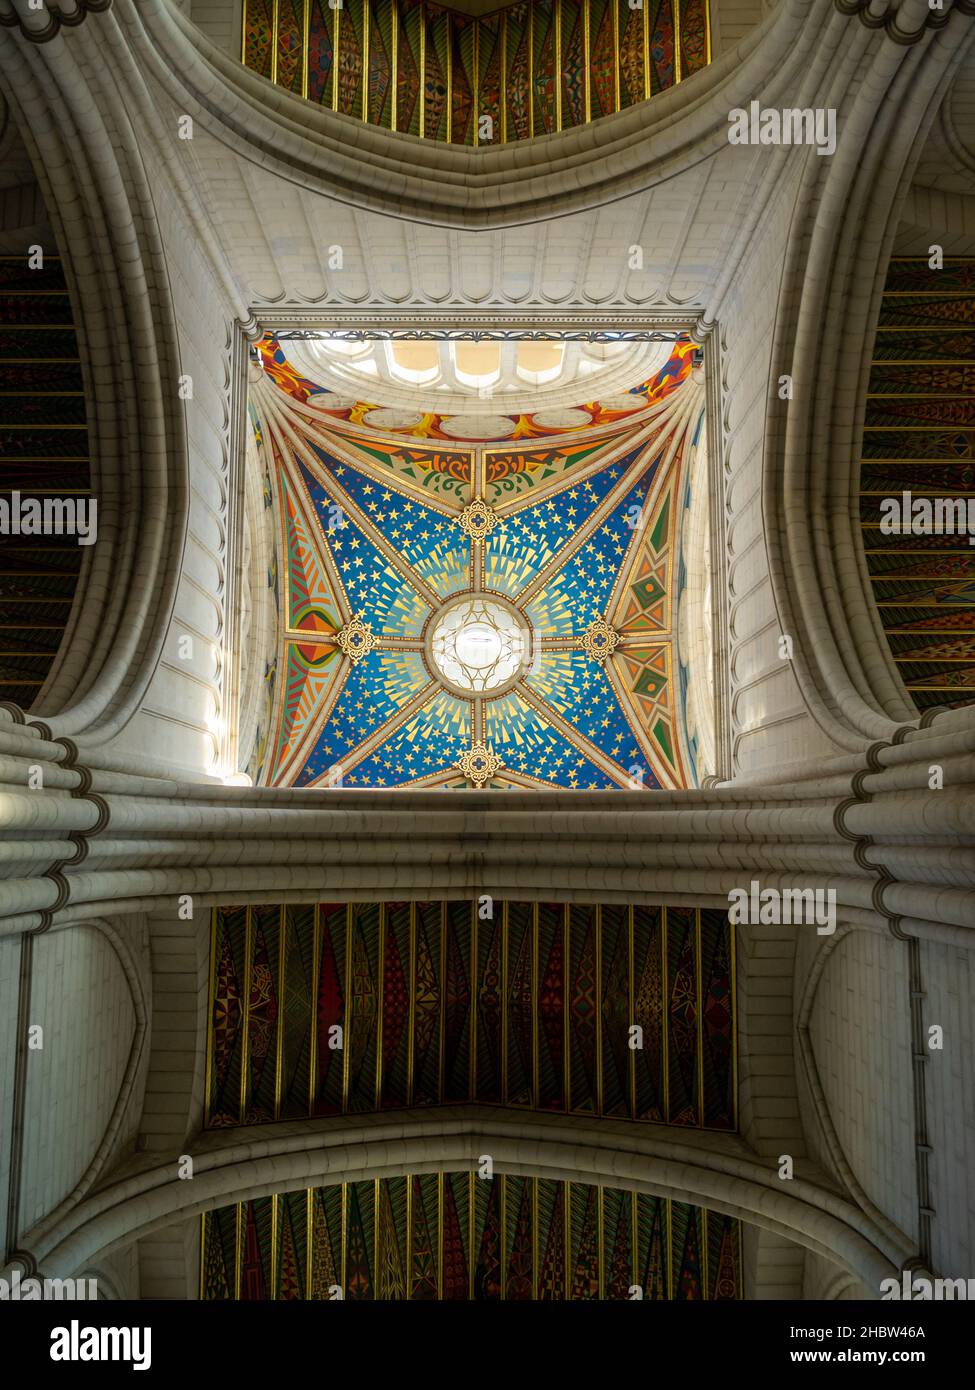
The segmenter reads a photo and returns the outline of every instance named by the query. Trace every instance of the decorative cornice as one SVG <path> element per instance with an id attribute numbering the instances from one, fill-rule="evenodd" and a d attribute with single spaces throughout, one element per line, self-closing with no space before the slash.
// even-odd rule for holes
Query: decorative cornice
<path id="1" fill-rule="evenodd" d="M 672 342 L 685 334 L 696 338 L 694 308 L 675 309 L 664 305 L 635 309 L 625 305 L 606 305 L 565 309 L 538 304 L 522 309 L 462 309 L 450 311 L 411 306 L 408 312 L 357 309 L 336 305 L 276 305 L 252 306 L 253 321 L 259 325 L 258 337 L 264 332 L 277 332 L 285 339 L 337 330 L 352 338 L 366 340 L 395 340 L 399 338 L 442 341 L 499 339 L 503 341 L 543 341 L 552 339 L 589 342 L 620 341 Z M 613 325 L 611 330 L 598 326 L 610 311 Z"/>
<path id="2" fill-rule="evenodd" d="M 87 859 L 89 852 L 89 840 L 106 829 L 110 820 L 110 808 L 104 797 L 92 791 L 93 775 L 92 770 L 79 762 L 79 750 L 74 740 L 65 737 L 55 738 L 50 728 L 44 721 L 31 719 L 24 710 L 12 702 L 4 701 L 1 706 L 11 717 L 12 724 L 37 732 L 39 740 L 64 748 L 65 756 L 55 763 L 60 770 L 73 773 L 78 779 L 77 784 L 69 790 L 69 798 L 87 801 L 96 807 L 97 815 L 93 826 L 82 832 L 74 831 L 65 836 L 76 848 L 71 858 L 52 860 L 42 875 L 56 887 L 56 896 L 46 909 L 39 913 L 40 923 L 32 930 L 31 935 L 39 935 L 49 930 L 54 922 L 55 914 L 70 901 L 70 881 L 61 871 L 68 867 L 76 867 Z"/>
<path id="3" fill-rule="evenodd" d="M 949 22 L 952 6 L 941 11 L 930 11 L 923 23 L 913 30 L 905 31 L 899 28 L 897 23 L 899 11 L 891 10 L 882 15 L 871 14 L 869 8 L 871 0 L 834 0 L 835 7 L 840 13 L 851 17 L 856 16 L 866 28 L 874 30 L 883 29 L 889 39 L 902 46 L 910 46 L 920 41 L 927 31 L 940 29 Z M 954 8 L 966 14 L 975 14 L 975 4 L 970 0 L 956 0 Z"/>
<path id="4" fill-rule="evenodd" d="M 0 15 L 0 25 L 10 28 L 19 28 L 23 38 L 34 44 L 40 45 L 48 42 L 57 36 L 62 27 L 72 28 L 81 25 L 89 13 L 106 12 L 111 6 L 114 0 L 77 0 L 78 9 L 68 14 L 63 14 L 58 8 L 48 9 L 49 17 L 47 24 L 42 28 L 33 28 L 25 24 L 19 14 Z"/>

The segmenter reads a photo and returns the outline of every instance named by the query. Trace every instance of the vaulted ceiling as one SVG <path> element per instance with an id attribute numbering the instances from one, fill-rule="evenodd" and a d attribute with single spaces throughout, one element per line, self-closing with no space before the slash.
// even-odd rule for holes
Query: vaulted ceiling
<path id="1" fill-rule="evenodd" d="M 29 269 L 23 255 L 0 257 L 0 479 L 5 505 L 19 514 L 22 500 L 53 495 L 78 500 L 89 497 L 91 481 L 86 407 L 74 315 L 60 258 L 49 253 L 41 265 Z M 54 664 L 71 612 L 85 551 L 71 535 L 43 534 L 34 534 L 4 533 L 0 566 L 0 700 L 14 700 L 28 710 L 36 700 Z"/>
<path id="2" fill-rule="evenodd" d="M 210 1127 L 469 1102 L 730 1131 L 737 1127 L 736 1026 L 734 992 L 735 933 L 724 910 L 540 904 L 480 901 L 263 906 L 213 911 L 206 1114 Z"/>
<path id="3" fill-rule="evenodd" d="M 504 1174 L 483 1178 L 469 1172 L 419 1174 L 288 1192 L 215 1210 L 204 1217 L 200 1297 L 209 1300 L 469 1300 L 728 1300 L 742 1297 L 741 1223 L 734 1218 L 683 1203 L 609 1187 Z"/>
<path id="4" fill-rule="evenodd" d="M 212 922 L 207 1121 L 210 1128 L 466 1103 L 728 1131 L 738 1127 L 734 931 L 724 912 L 701 909 L 536 904 L 482 900 L 478 902 L 289 905 L 215 910 Z M 208 1299 L 727 1299 L 741 1296 L 741 1229 L 737 1220 L 702 1208 L 613 1187 L 496 1172 L 481 1160 L 478 1172 L 436 1171 L 287 1192 L 211 1211 L 204 1216 L 201 1296 Z"/>
<path id="5" fill-rule="evenodd" d="M 680 340 L 658 353 L 664 362 L 648 378 L 596 400 L 526 412 L 513 409 L 504 393 L 461 405 L 462 414 L 444 414 L 417 389 L 411 406 L 384 407 L 381 380 L 368 383 L 378 395 L 364 400 L 331 392 L 299 373 L 288 356 L 292 344 L 271 339 L 263 343 L 250 399 L 267 504 L 275 510 L 275 542 L 267 578 L 276 600 L 277 645 L 264 664 L 264 714 L 247 770 L 254 779 L 276 785 L 553 787 L 579 789 L 688 786 L 701 776 L 698 733 L 687 719 L 687 689 L 693 674 L 677 643 L 679 607 L 686 585 L 685 547 L 693 541 L 704 555 L 703 536 L 686 535 L 695 454 L 701 437 L 703 395 L 691 342 Z"/>
<path id="6" fill-rule="evenodd" d="M 335 7 L 321 0 L 244 0 L 243 60 L 255 72 L 317 104 L 389 129 L 435 140 L 475 146 L 554 133 L 621 110 L 653 96 L 705 67 L 711 57 L 706 0 L 660 0 L 637 6 L 612 0 L 524 0 L 503 6 L 484 4 L 475 18 L 456 8 L 414 0 L 349 0 Z"/>
<path id="7" fill-rule="evenodd" d="M 913 531 L 917 510 L 946 498 L 966 514 L 975 502 L 975 260 L 953 259 L 934 270 L 926 258 L 892 260 L 882 301 L 868 389 L 860 480 L 861 523 L 865 557 L 878 610 L 898 671 L 918 709 L 967 704 L 975 697 L 975 555 L 968 530 L 944 527 Z M 902 508 L 902 530 L 891 531 L 883 515 L 890 498 Z"/>

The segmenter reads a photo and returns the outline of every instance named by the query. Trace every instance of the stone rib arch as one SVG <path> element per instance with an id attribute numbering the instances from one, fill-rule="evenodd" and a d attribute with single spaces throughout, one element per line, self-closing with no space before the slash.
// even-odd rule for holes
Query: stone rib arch
<path id="1" fill-rule="evenodd" d="M 841 1142 L 821 1078 L 820 1068 L 811 1033 L 811 1024 L 821 981 L 832 954 L 857 928 L 841 925 L 836 933 L 819 944 L 802 985 L 796 1012 L 797 1070 L 809 1093 L 812 1111 L 833 1171 L 848 1193 L 851 1200 L 894 1240 L 910 1245 L 911 1239 L 871 1199 L 858 1178 Z"/>
<path id="2" fill-rule="evenodd" d="M 896 672 L 872 601 L 851 494 L 855 488 L 857 446 L 862 436 L 865 391 L 881 289 L 901 207 L 924 139 L 956 69 L 975 41 L 975 29 L 960 14 L 912 47 L 888 45 L 871 54 L 866 77 L 846 116 L 845 132 L 825 172 L 812 154 L 807 160 L 800 203 L 811 211 L 814 202 L 844 209 L 840 218 L 817 223 L 810 238 L 790 245 L 773 351 L 767 412 L 764 495 L 769 563 L 782 631 L 796 634 L 798 682 L 807 707 L 822 730 L 841 748 L 862 748 L 864 740 L 890 738 L 916 723 L 917 715 Z M 776 400 L 773 388 L 780 374 L 792 375 L 797 398 L 787 403 Z M 887 91 L 888 101 L 878 105 L 877 88 Z M 914 9 L 923 18 L 928 8 L 920 3 Z M 910 26 L 913 10 L 898 21 Z"/>
<path id="3" fill-rule="evenodd" d="M 267 82 L 224 54 L 163 0 L 151 0 L 138 9 L 124 0 L 116 8 L 130 40 L 177 104 L 238 153 L 311 190 L 360 207 L 391 209 L 376 190 L 393 181 L 397 190 L 395 215 L 436 225 L 496 227 L 521 224 L 612 201 L 693 164 L 726 143 L 727 113 L 764 88 L 771 102 L 791 73 L 801 71 L 805 53 L 815 43 L 820 23 L 796 0 L 781 6 L 737 47 L 697 74 L 689 94 L 684 84 L 658 94 L 649 108 L 643 103 L 601 120 L 602 138 L 596 147 L 583 126 L 525 143 L 532 158 L 514 165 L 501 148 L 473 150 L 422 141 L 316 107 Z M 585 161 L 585 176 L 568 189 L 551 164 Z M 658 144 L 666 151 L 659 159 L 650 153 Z"/>
<path id="4" fill-rule="evenodd" d="M 415 1173 L 472 1170 L 481 1152 L 493 1155 L 495 1171 L 608 1185 L 707 1206 L 786 1237 L 845 1269 L 872 1289 L 897 1273 L 909 1252 L 893 1246 L 862 1214 L 831 1189 L 814 1180 L 796 1178 L 786 1191 L 774 1167 L 753 1158 L 738 1140 L 712 1134 L 693 1142 L 685 1130 L 665 1130 L 634 1138 L 627 1127 L 603 1120 L 597 1128 L 582 1122 L 499 1111 L 487 1116 L 467 1106 L 436 1114 L 406 1111 L 392 1119 L 356 1116 L 260 1129 L 218 1132 L 195 1146 L 193 1180 L 179 1180 L 175 1155 L 133 1166 L 58 1222 L 47 1222 L 25 1234 L 24 1244 L 37 1268 L 49 1277 L 68 1275 L 143 1237 L 215 1207 L 310 1186 Z"/>
<path id="5" fill-rule="evenodd" d="M 17 1029 L 26 1034 L 29 1020 L 38 1021 L 44 1030 L 37 1058 L 16 1063 L 15 1086 L 23 1096 L 22 1106 L 13 1113 L 8 1197 L 10 1224 L 6 1239 L 13 1241 L 51 1201 L 50 1216 L 71 1211 L 129 1151 L 143 1105 L 142 1082 L 148 1042 L 148 1015 L 140 920 L 114 922 L 88 918 L 69 931 L 55 930 L 30 943 L 25 988 L 19 1003 Z M 63 1001 L 57 997 L 57 980 L 71 968 L 98 981 L 103 1010 L 95 1009 L 91 1035 L 83 1036 L 80 1022 L 90 1010 L 89 1000 L 76 993 Z M 60 1120 L 60 1142 L 52 1145 L 49 1108 L 53 1094 Z M 56 1091 L 70 1065 L 73 1083 L 64 1095 Z M 121 1042 L 112 1055 L 112 1042 Z"/>
<path id="6" fill-rule="evenodd" d="M 99 544 L 84 574 L 84 609 L 78 608 L 37 710 L 59 735 L 83 733 L 98 742 L 116 734 L 134 714 L 156 668 L 177 587 L 188 502 L 186 442 L 180 404 L 172 387 L 179 373 L 175 321 L 167 311 L 168 285 L 147 176 L 130 139 L 121 159 L 70 45 L 14 43 L 4 35 L 0 47 L 0 72 L 17 93 L 16 110 L 61 247 L 74 302 L 89 405 L 93 483 L 100 500 Z M 80 131 L 98 142 L 103 155 L 96 161 L 87 152 Z M 143 464 L 141 473 L 131 468 L 131 452 L 138 447 Z M 139 363 L 138 381 L 131 364 Z"/>

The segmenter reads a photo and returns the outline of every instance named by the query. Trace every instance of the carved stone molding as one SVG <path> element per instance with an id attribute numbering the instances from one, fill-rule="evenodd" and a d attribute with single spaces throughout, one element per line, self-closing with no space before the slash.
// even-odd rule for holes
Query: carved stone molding
<path id="1" fill-rule="evenodd" d="M 654 306 L 638 311 L 617 306 L 560 308 L 493 309 L 444 311 L 411 306 L 408 312 L 399 313 L 387 309 L 363 310 L 337 306 L 315 308 L 293 304 L 253 306 L 254 318 L 264 331 L 281 333 L 286 339 L 335 329 L 352 338 L 387 340 L 395 339 L 537 341 L 553 339 L 593 342 L 616 341 L 675 341 L 681 334 L 694 332 L 694 312 Z M 601 321 L 611 316 L 611 329 Z"/>
<path id="2" fill-rule="evenodd" d="M 14 28 L 19 27 L 22 37 L 33 44 L 44 44 L 57 36 L 62 27 L 73 28 L 83 23 L 88 14 L 108 11 L 114 0 L 75 0 L 76 8 L 64 12 L 59 6 L 46 5 L 45 10 L 33 12 L 41 22 L 36 26 L 26 23 L 22 15 L 16 11 L 11 14 L 0 12 L 0 26 Z M 47 20 L 41 19 L 46 10 Z"/>

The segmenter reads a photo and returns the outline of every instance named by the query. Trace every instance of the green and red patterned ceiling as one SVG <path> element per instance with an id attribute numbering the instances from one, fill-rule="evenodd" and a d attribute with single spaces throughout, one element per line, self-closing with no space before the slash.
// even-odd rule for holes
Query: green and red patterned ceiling
<path id="1" fill-rule="evenodd" d="M 484 1180 L 469 1172 L 417 1174 L 281 1193 L 208 1212 L 202 1219 L 201 1297 L 205 1300 L 508 1301 L 686 1301 L 742 1298 L 741 1226 L 738 1219 L 677 1201 L 590 1184 L 502 1174 Z"/>
<path id="2" fill-rule="evenodd" d="M 471 0 L 452 6 L 415 0 L 244 0 L 242 59 L 250 69 L 309 102 L 393 131 L 437 141 L 481 147 L 551 134 L 607 116 L 651 98 L 704 69 L 712 58 L 708 0 L 653 0 L 637 5 L 629 0 L 525 0 L 497 7 Z"/>
<path id="3" fill-rule="evenodd" d="M 619 370 L 604 377 L 605 395 L 566 405 L 570 390 L 600 392 L 599 375 L 545 394 L 518 392 L 466 404 L 456 395 L 364 382 L 355 395 L 338 392 L 334 372 L 308 376 L 310 356 L 297 344 L 270 336 L 261 343 L 252 372 L 250 415 L 266 505 L 273 513 L 273 549 L 267 577 L 276 610 L 277 640 L 263 670 L 264 710 L 247 770 L 257 784 L 300 787 L 682 788 L 703 776 L 697 725 L 686 718 L 690 671 L 678 639 L 680 607 L 688 586 L 688 546 L 695 546 L 692 569 L 707 546 L 689 525 L 692 480 L 700 470 L 704 391 L 690 340 L 655 345 L 650 373 L 621 389 Z"/>
<path id="4" fill-rule="evenodd" d="M 205 1123 L 218 1128 L 473 1104 L 580 1117 L 732 1132 L 737 1122 L 734 928 L 714 909 L 495 902 L 486 918 L 479 903 L 449 902 L 266 905 L 213 910 Z M 691 1299 L 741 1296 L 740 1223 L 719 1213 L 607 1186 L 498 1173 L 457 1172 L 446 1170 L 284 1192 L 207 1213 L 203 1220 L 202 1297 L 210 1299 L 633 1299 Z M 629 1045 L 634 1022 L 641 1030 L 641 1047 Z"/>

